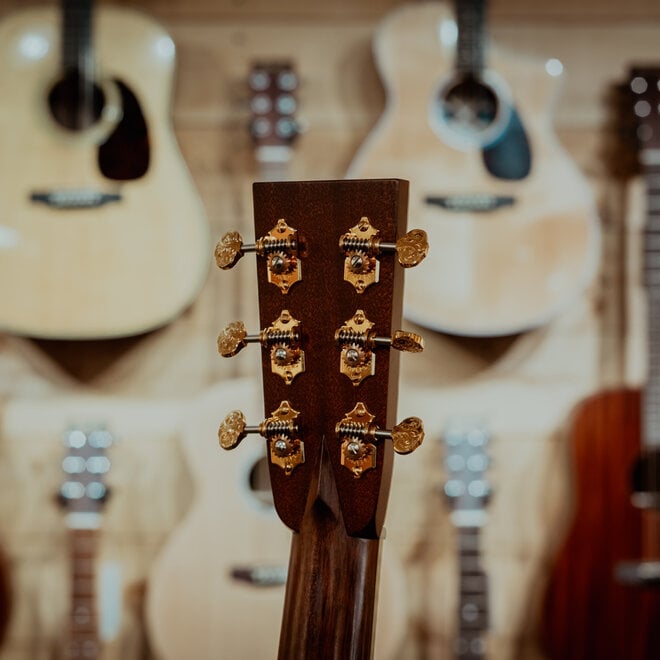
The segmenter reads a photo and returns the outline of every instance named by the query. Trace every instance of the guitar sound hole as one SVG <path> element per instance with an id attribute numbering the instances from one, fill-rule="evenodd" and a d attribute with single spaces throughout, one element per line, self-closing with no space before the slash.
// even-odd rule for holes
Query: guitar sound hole
<path id="1" fill-rule="evenodd" d="M 72 71 L 67 74 L 52 87 L 48 96 L 48 102 L 51 113 L 56 122 L 66 129 L 73 131 L 79 131 L 87 129 L 99 120 L 105 101 L 104 94 L 98 85 L 85 83 L 78 72 Z"/>
<path id="2" fill-rule="evenodd" d="M 461 140 L 483 146 L 492 142 L 493 138 L 488 135 L 496 120 L 500 111 L 498 98 L 493 89 L 472 76 L 467 76 L 446 87 L 437 98 L 437 104 L 441 122 Z"/>
<path id="3" fill-rule="evenodd" d="M 269 471 L 269 463 L 267 457 L 262 457 L 253 465 L 249 475 L 249 486 L 252 493 L 260 503 L 270 506 L 274 506 Z"/>

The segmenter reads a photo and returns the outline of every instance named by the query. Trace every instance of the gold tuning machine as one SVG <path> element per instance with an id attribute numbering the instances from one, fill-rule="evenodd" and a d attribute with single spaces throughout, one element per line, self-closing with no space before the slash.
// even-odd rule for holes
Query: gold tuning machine
<path id="1" fill-rule="evenodd" d="M 289 226 L 284 219 L 279 219 L 272 230 L 252 244 L 244 244 L 241 235 L 235 231 L 226 233 L 217 244 L 215 250 L 215 258 L 217 266 L 224 270 L 232 268 L 245 253 L 254 252 L 258 255 L 267 259 L 268 281 L 279 287 L 283 293 L 287 293 L 292 285 L 301 280 L 301 265 L 299 257 L 297 230 Z"/>
<path id="2" fill-rule="evenodd" d="M 282 401 L 278 409 L 273 412 L 270 417 L 257 426 L 247 426 L 244 414 L 239 411 L 231 411 L 221 424 L 218 431 L 220 446 L 224 449 L 229 450 L 237 447 L 248 434 L 258 434 L 267 439 L 271 462 L 282 468 L 288 477 L 298 464 L 304 463 L 304 443 L 299 439 L 300 431 L 298 420 L 299 412 L 293 409 L 288 401 Z"/>
<path id="3" fill-rule="evenodd" d="M 374 348 L 385 347 L 407 352 L 421 352 L 424 347 L 423 337 L 415 333 L 398 330 L 390 337 L 379 337 L 374 329 L 374 323 L 368 320 L 363 310 L 358 309 L 351 319 L 347 320 L 345 324 L 335 332 L 335 340 L 341 350 L 340 361 L 340 371 L 345 375 L 357 386 L 366 378 L 375 373 L 375 361 Z"/>
<path id="4" fill-rule="evenodd" d="M 259 343 L 270 350 L 271 371 L 284 379 L 287 384 L 291 384 L 294 378 L 305 370 L 304 352 L 301 348 L 301 337 L 300 322 L 292 317 L 287 310 L 283 310 L 278 318 L 269 327 L 254 335 L 248 335 L 243 323 L 239 321 L 229 324 L 218 336 L 217 340 L 218 352 L 224 357 L 233 357 L 249 343 Z"/>
<path id="5" fill-rule="evenodd" d="M 382 242 L 378 237 L 380 232 L 370 222 L 368 217 L 362 217 L 357 224 L 340 237 L 339 246 L 345 255 L 344 266 L 344 279 L 352 284 L 358 293 L 362 293 L 369 285 L 379 282 L 379 261 L 378 256 L 383 253 L 396 253 L 399 264 L 406 268 L 416 266 L 428 255 L 428 240 L 426 232 L 418 229 L 410 231 L 394 243 Z"/>
<path id="6" fill-rule="evenodd" d="M 337 424 L 335 429 L 338 439 L 341 443 L 341 464 L 352 472 L 355 478 L 361 477 L 366 471 L 375 467 L 377 451 L 375 443 L 384 439 L 392 439 L 394 451 L 401 454 L 409 454 L 422 444 L 424 437 L 424 430 L 422 421 L 416 417 L 406 418 L 391 430 L 380 430 L 372 423 L 375 418 L 362 402 L 358 402 L 354 408 Z"/>

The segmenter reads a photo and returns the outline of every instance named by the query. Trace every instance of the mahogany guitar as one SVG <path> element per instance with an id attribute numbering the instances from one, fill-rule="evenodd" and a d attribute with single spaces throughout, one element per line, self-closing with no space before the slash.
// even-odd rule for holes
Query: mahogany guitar
<path id="1" fill-rule="evenodd" d="M 265 420 L 249 427 L 242 412 L 231 412 L 219 428 L 220 446 L 233 450 L 250 432 L 263 435 L 274 504 L 278 516 L 293 533 L 279 643 L 279 658 L 370 658 L 372 654 L 379 552 L 394 452 L 409 453 L 423 441 L 423 426 L 416 417 L 394 425 L 398 372 L 397 350 L 419 351 L 423 347 L 420 336 L 395 330 L 401 314 L 402 272 L 398 264 L 413 266 L 424 257 L 428 248 L 424 233 L 416 230 L 404 235 L 408 182 L 398 180 L 255 183 L 253 188 L 256 243 L 245 244 L 237 232 L 228 232 L 216 247 L 216 261 L 221 268 L 231 268 L 244 253 L 256 251 L 261 332 L 249 336 L 242 323 L 231 324 L 219 337 L 220 352 L 231 355 L 252 341 L 261 344 Z"/>
<path id="2" fill-rule="evenodd" d="M 103 482 L 111 464 L 105 452 L 113 443 L 112 435 L 105 429 L 84 430 L 80 428 L 72 428 L 65 436 L 67 452 L 62 464 L 66 477 L 60 489 L 59 498 L 66 511 L 66 522 L 69 532 L 69 550 L 71 561 L 71 601 L 68 632 L 62 654 L 66 659 L 95 658 L 102 657 L 102 642 L 98 624 L 96 583 L 97 579 L 96 560 L 103 505 L 108 495 L 108 486 Z"/>
<path id="3" fill-rule="evenodd" d="M 630 84 L 639 141 L 639 155 L 647 185 L 647 213 L 644 237 L 643 267 L 648 315 L 648 374 L 643 391 L 627 389 L 607 391 L 588 399 L 576 410 L 570 438 L 575 480 L 575 509 L 569 532 L 561 547 L 550 577 L 542 621 L 542 638 L 548 658 L 566 660 L 588 658 L 596 660 L 649 660 L 660 657 L 660 383 L 660 357 L 656 348 L 660 337 L 660 265 L 658 258 L 660 175 L 660 69 L 637 69 L 632 72 Z"/>
<path id="4" fill-rule="evenodd" d="M 411 212 L 434 245 L 424 274 L 414 271 L 410 276 L 403 307 L 406 317 L 427 328 L 460 335 L 491 336 L 512 334 L 543 324 L 569 305 L 589 282 L 594 274 L 599 248 L 599 235 L 594 203 L 586 181 L 552 133 L 550 113 L 562 67 L 556 59 L 544 63 L 491 48 L 486 57 L 484 0 L 457 0 L 455 17 L 443 2 L 408 3 L 389 14 L 380 25 L 374 41 L 375 60 L 388 95 L 384 113 L 356 155 L 347 173 L 352 177 L 403 176 L 411 181 Z"/>
<path id="5" fill-rule="evenodd" d="M 445 494 L 451 505 L 451 520 L 457 532 L 459 571 L 458 625 L 454 642 L 454 657 L 467 660 L 476 660 L 486 657 L 486 643 L 489 623 L 488 590 L 487 576 L 481 566 L 480 533 L 487 520 L 485 507 L 490 495 L 490 486 L 484 477 L 489 461 L 486 450 L 490 437 L 489 431 L 480 424 L 456 421 L 448 426 L 443 435 L 445 446 L 445 463 L 449 476 L 444 486 Z"/>
<path id="6" fill-rule="evenodd" d="M 46 339 L 98 339 L 138 334 L 171 321 L 193 301 L 207 273 L 208 229 L 203 210 L 177 146 L 169 118 L 175 53 L 174 43 L 161 27 L 146 17 L 127 9 L 102 8 L 92 14 L 92 0 L 64 0 L 61 14 L 54 8 L 33 8 L 16 12 L 0 22 L 0 88 L 7 91 L 0 112 L 0 211 L 0 330 Z"/>

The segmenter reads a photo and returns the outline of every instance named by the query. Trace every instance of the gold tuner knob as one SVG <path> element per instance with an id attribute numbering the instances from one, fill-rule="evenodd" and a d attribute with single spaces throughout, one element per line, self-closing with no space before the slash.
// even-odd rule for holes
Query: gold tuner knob
<path id="1" fill-rule="evenodd" d="M 271 366 L 271 371 L 280 376 L 289 384 L 305 369 L 304 352 L 301 347 L 301 337 L 300 322 L 291 316 L 288 310 L 283 310 L 278 318 L 269 327 L 254 335 L 248 335 L 243 323 L 239 321 L 230 324 L 218 335 L 217 344 L 219 353 L 224 357 L 233 357 L 249 343 L 259 343 L 269 349 Z"/>
<path id="2" fill-rule="evenodd" d="M 425 434 L 422 420 L 416 417 L 407 417 L 398 424 L 394 426 L 390 434 L 395 452 L 402 455 L 411 453 L 415 450 L 422 444 Z"/>
<path id="3" fill-rule="evenodd" d="M 427 233 L 423 230 L 419 229 L 415 229 L 410 231 L 396 241 L 396 243 L 386 243 L 382 242 L 378 244 L 379 248 L 381 252 L 396 252 L 398 262 L 402 267 L 407 268 L 417 266 L 427 256 L 429 247 Z"/>
<path id="4" fill-rule="evenodd" d="M 337 424 L 335 429 L 338 440 L 342 442 L 341 451 L 341 464 L 351 471 L 356 478 L 360 477 L 368 470 L 376 466 L 377 449 L 374 443 L 386 439 L 392 439 L 394 450 L 400 454 L 409 454 L 421 445 L 424 438 L 424 430 L 422 421 L 416 417 L 406 418 L 391 430 L 380 430 L 373 423 L 374 417 L 362 402 L 358 402 L 354 408 Z"/>
<path id="5" fill-rule="evenodd" d="M 230 450 L 238 446 L 243 439 L 249 434 L 258 434 L 267 439 L 271 462 L 284 470 L 286 475 L 290 475 L 294 468 L 304 462 L 304 444 L 300 438 L 300 428 L 297 419 L 300 413 L 294 410 L 288 401 L 282 401 L 279 407 L 265 420 L 257 426 L 247 426 L 244 414 L 239 411 L 231 411 L 219 426 L 218 435 L 220 446 L 226 450 Z"/>
<path id="6" fill-rule="evenodd" d="M 225 234 L 216 245 L 215 250 L 215 260 L 218 267 L 224 270 L 231 269 L 245 253 L 257 251 L 257 244 L 243 244 L 243 240 L 240 234 L 234 230 Z"/>
<path id="7" fill-rule="evenodd" d="M 291 286 L 301 279 L 301 266 L 298 254 L 298 237 L 297 230 L 289 226 L 284 219 L 279 219 L 272 230 L 252 244 L 243 244 L 243 240 L 239 233 L 234 231 L 226 233 L 217 244 L 215 250 L 215 258 L 217 266 L 224 270 L 232 268 L 245 253 L 254 252 L 259 256 L 267 258 L 267 266 L 268 281 L 279 287 L 283 293 L 287 293 Z"/>
<path id="8" fill-rule="evenodd" d="M 351 319 L 347 320 L 345 324 L 335 332 L 335 340 L 341 351 L 340 358 L 340 372 L 346 375 L 356 387 L 367 377 L 374 375 L 375 371 L 375 356 L 373 352 L 375 348 L 384 347 L 409 352 L 421 352 L 424 347 L 423 337 L 415 333 L 398 330 L 390 337 L 377 336 L 374 327 L 374 323 L 370 321 L 362 310 L 358 309 Z"/>

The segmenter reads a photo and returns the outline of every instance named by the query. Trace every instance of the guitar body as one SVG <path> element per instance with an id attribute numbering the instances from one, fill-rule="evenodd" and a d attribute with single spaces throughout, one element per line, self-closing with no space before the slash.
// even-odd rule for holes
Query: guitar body
<path id="1" fill-rule="evenodd" d="M 575 487 L 574 498 L 576 507 L 569 531 L 552 571 L 542 617 L 542 634 L 547 658 L 565 660 L 589 658 L 595 660 L 649 660 L 660 656 L 660 591 L 619 584 L 615 579 L 615 568 L 621 562 L 642 558 L 642 512 L 631 505 L 631 468 L 640 454 L 640 392 L 635 390 L 615 390 L 594 396 L 581 405 L 575 417 L 571 441 Z"/>
<path id="2" fill-rule="evenodd" d="M 101 7 L 96 13 L 94 24 L 97 78 L 103 91 L 116 95 L 121 114 L 113 108 L 88 130 L 71 131 L 57 123 L 50 112 L 48 96 L 58 76 L 60 44 L 59 17 L 56 9 L 31 9 L 12 14 L 0 24 L 0 88 L 8 90 L 0 110 L 0 295 L 3 301 L 0 328 L 9 332 L 47 338 L 104 338 L 137 334 L 168 323 L 193 301 L 207 273 L 208 229 L 201 204 L 178 149 L 169 118 L 174 67 L 175 47 L 168 35 L 155 22 L 133 11 Z M 148 165 L 144 174 L 104 176 L 99 165 L 102 146 L 105 151 L 122 137 L 135 140 L 135 124 L 147 123 Z M 74 208 L 68 202 L 59 207 L 30 199 L 34 193 L 84 190 L 117 196 L 103 205 Z M 131 166 L 134 157 L 103 153 L 103 157 Z"/>
<path id="3" fill-rule="evenodd" d="M 187 657 L 203 660 L 225 657 L 275 658 L 277 653 L 284 598 L 284 586 L 292 534 L 278 518 L 272 505 L 264 502 L 250 487 L 250 472 L 266 455 L 259 443 L 244 446 L 241 452 L 224 453 L 211 440 L 217 433 L 217 409 L 241 406 L 247 415 L 257 417 L 260 413 L 262 396 L 257 381 L 240 380 L 219 385 L 205 393 L 188 411 L 188 422 L 184 429 L 184 449 L 196 488 L 195 502 L 183 522 L 171 537 L 155 563 L 150 575 L 146 608 L 147 624 L 155 653 L 160 660 L 176 660 Z M 405 580 L 401 567 L 390 552 L 383 554 L 381 591 L 376 635 L 376 650 L 381 659 L 396 658 L 406 633 Z M 254 568 L 272 569 L 280 575 L 275 584 L 255 584 L 231 576 L 234 570 L 248 571 Z"/>
<path id="4" fill-rule="evenodd" d="M 514 113 L 523 127 L 531 154 L 531 168 L 525 177 L 517 179 L 494 176 L 484 162 L 489 158 L 501 159 L 500 167 L 508 165 L 508 141 L 515 131 L 505 133 L 500 143 L 491 149 L 452 146 L 433 129 L 430 106 L 442 82 L 452 77 L 456 46 L 450 39 L 444 46 L 442 34 L 451 33 L 453 15 L 446 5 L 435 2 L 410 4 L 392 12 L 380 26 L 374 43 L 375 59 L 387 92 L 386 110 L 350 165 L 349 177 L 401 176 L 411 181 L 410 215 L 429 236 L 430 251 L 424 270 L 409 272 L 404 303 L 404 315 L 422 326 L 459 335 L 488 336 L 512 334 L 543 324 L 567 306 L 593 277 L 598 254 L 598 229 L 593 200 L 586 181 L 563 149 L 551 129 L 550 109 L 556 94 L 557 80 L 546 73 L 542 62 L 489 48 L 487 69 L 498 77 L 506 96 L 510 90 Z M 509 201 L 492 210 L 451 210 L 426 200 L 442 196 L 477 197 L 486 195 Z"/>

